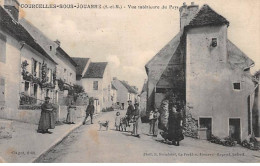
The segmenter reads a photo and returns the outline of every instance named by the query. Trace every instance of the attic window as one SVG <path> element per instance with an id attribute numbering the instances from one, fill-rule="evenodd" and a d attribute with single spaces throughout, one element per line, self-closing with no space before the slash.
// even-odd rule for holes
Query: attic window
<path id="1" fill-rule="evenodd" d="M 214 47 L 218 46 L 217 45 L 217 38 L 212 38 L 211 46 Z"/>
<path id="2" fill-rule="evenodd" d="M 50 51 L 52 51 L 52 46 L 50 46 Z"/>
<path id="3" fill-rule="evenodd" d="M 241 87 L 240 83 L 233 83 L 233 89 L 236 90 L 240 90 L 241 88 Z"/>

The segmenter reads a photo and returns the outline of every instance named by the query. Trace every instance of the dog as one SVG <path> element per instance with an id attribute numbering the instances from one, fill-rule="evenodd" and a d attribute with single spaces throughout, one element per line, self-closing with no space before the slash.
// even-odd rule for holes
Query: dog
<path id="1" fill-rule="evenodd" d="M 109 121 L 102 122 L 98 121 L 98 122 L 100 126 L 99 130 L 101 130 L 102 127 L 105 127 L 107 131 L 109 127 Z"/>
<path id="2" fill-rule="evenodd" d="M 126 131 L 126 128 L 128 123 L 127 122 L 127 118 L 126 117 L 122 117 L 120 120 L 120 124 L 119 129 L 119 131 L 121 127 L 121 131 Z"/>

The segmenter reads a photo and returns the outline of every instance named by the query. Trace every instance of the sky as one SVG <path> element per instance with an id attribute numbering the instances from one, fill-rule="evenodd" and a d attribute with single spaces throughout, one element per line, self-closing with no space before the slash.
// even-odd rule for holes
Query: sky
<path id="1" fill-rule="evenodd" d="M 29 9 L 24 8 L 20 10 L 20 17 L 24 17 L 38 28 L 52 40 L 60 39 L 62 48 L 72 57 L 86 57 L 90 58 L 94 61 L 101 62 L 108 61 L 111 71 L 111 75 L 119 79 L 128 81 L 130 85 L 135 85 L 140 89 L 147 77 L 144 66 L 158 52 L 179 32 L 179 11 L 177 8 L 169 9 L 129 9 L 127 5 L 148 5 L 152 6 L 156 5 L 160 6 L 164 5 L 169 7 L 169 5 L 176 6 L 181 6 L 184 1 L 188 4 L 194 2 L 200 6 L 207 4 L 231 23 L 228 29 L 228 38 L 256 63 L 252 69 L 252 73 L 260 69 L 260 16 L 260 0 L 169 0 L 18 0 L 22 4 L 35 4 L 39 3 L 50 4 L 78 4 L 76 3 L 99 5 L 122 5 L 126 7 L 122 9 Z"/>

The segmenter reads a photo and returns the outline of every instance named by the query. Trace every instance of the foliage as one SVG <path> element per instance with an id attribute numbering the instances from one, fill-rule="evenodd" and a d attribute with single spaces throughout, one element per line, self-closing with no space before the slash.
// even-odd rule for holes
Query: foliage
<path id="1" fill-rule="evenodd" d="M 242 146 L 251 150 L 260 150 L 260 145 L 254 136 L 249 135 L 249 138 L 244 140 L 241 142 L 241 146 Z"/>
<path id="2" fill-rule="evenodd" d="M 84 86 L 74 84 L 73 87 L 75 93 L 78 94 L 86 92 L 85 91 L 83 87 Z"/>
<path id="3" fill-rule="evenodd" d="M 25 94 L 21 94 L 20 99 L 20 105 L 32 105 L 37 103 L 37 102 L 36 98 L 24 95 Z"/>
<path id="4" fill-rule="evenodd" d="M 53 89 L 55 88 L 55 85 L 51 82 L 47 83 L 40 83 L 40 87 L 42 88 L 46 88 Z"/>
<path id="5" fill-rule="evenodd" d="M 42 83 L 44 83 L 48 81 L 47 74 L 47 65 L 43 60 L 42 69 Z"/>
<path id="6" fill-rule="evenodd" d="M 58 79 L 58 86 L 61 91 L 65 90 L 64 89 L 64 81 L 62 79 Z"/>
<path id="7" fill-rule="evenodd" d="M 236 144 L 236 143 L 234 139 L 230 137 L 226 137 L 223 139 L 218 138 L 220 137 L 215 136 L 212 134 L 209 140 L 212 144 L 213 143 L 219 144 L 225 146 L 229 146 L 229 147 L 237 145 Z"/>

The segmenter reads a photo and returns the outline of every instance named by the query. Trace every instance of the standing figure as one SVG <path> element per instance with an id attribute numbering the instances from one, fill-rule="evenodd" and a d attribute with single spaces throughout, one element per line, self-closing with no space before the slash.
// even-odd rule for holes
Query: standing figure
<path id="1" fill-rule="evenodd" d="M 126 114 L 127 124 L 128 128 L 130 125 L 130 120 L 132 119 L 133 113 L 135 109 L 133 105 L 132 106 L 132 102 L 130 99 L 128 102 L 129 106 L 128 106 Z"/>
<path id="2" fill-rule="evenodd" d="M 120 112 L 117 112 L 116 115 L 115 122 L 115 126 L 117 131 L 120 131 L 120 123 L 121 121 Z"/>
<path id="3" fill-rule="evenodd" d="M 169 123 L 168 132 L 168 139 L 173 142 L 171 143 L 174 145 L 179 146 L 179 141 L 183 140 L 184 138 L 183 134 L 182 133 L 182 116 L 179 108 L 178 110 L 176 105 L 173 105 L 169 112 L 169 116 L 168 125 Z"/>
<path id="4" fill-rule="evenodd" d="M 69 104 L 67 110 L 68 111 L 66 121 L 67 124 L 75 124 L 76 118 L 76 111 L 75 113 L 76 109 L 76 105 L 75 107 L 73 99 Z"/>
<path id="5" fill-rule="evenodd" d="M 158 124 L 159 120 L 158 119 L 160 115 L 160 113 L 159 113 L 157 108 L 155 107 L 154 113 L 153 111 L 150 112 L 153 112 L 151 116 L 150 118 L 149 116 L 150 122 L 150 129 L 149 134 L 155 137 L 157 137 L 158 133 Z"/>
<path id="6" fill-rule="evenodd" d="M 86 112 L 86 116 L 83 122 L 83 125 L 85 125 L 86 121 L 89 115 L 91 119 L 91 124 L 93 124 L 93 116 L 95 108 L 93 104 L 93 101 L 89 102 L 89 105 L 87 107 Z"/>
<path id="7" fill-rule="evenodd" d="M 48 131 L 48 129 L 54 129 L 55 127 L 55 118 L 53 112 L 53 107 L 51 103 L 50 104 L 50 99 L 49 97 L 45 97 L 45 102 L 42 104 L 41 109 L 41 114 L 39 123 L 37 132 L 44 134 L 47 133 L 51 134 L 53 132 Z"/>
<path id="8" fill-rule="evenodd" d="M 133 130 L 132 135 L 138 137 L 140 137 L 139 126 L 141 123 L 140 113 L 139 104 L 137 103 L 135 103 L 135 109 L 133 113 L 133 122 L 134 120 L 133 126 Z"/>

